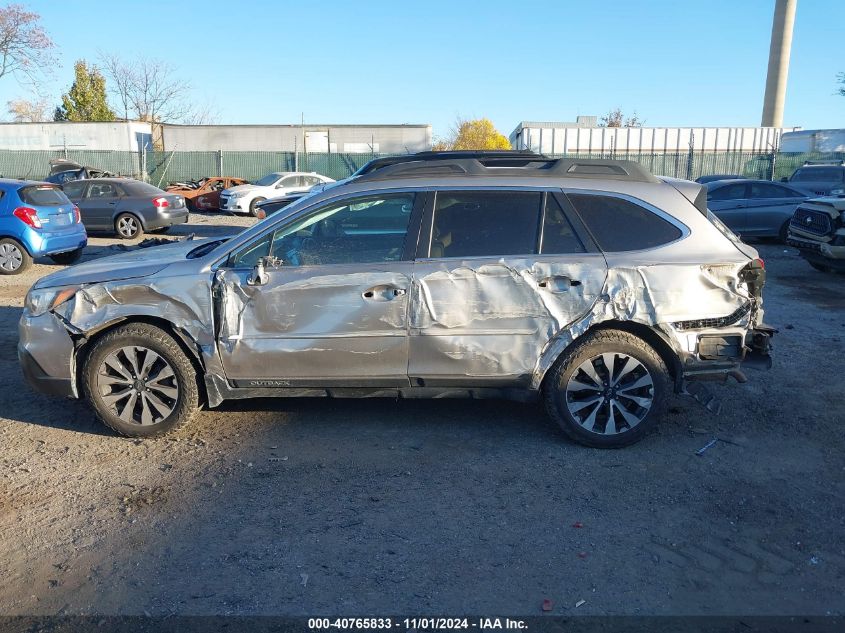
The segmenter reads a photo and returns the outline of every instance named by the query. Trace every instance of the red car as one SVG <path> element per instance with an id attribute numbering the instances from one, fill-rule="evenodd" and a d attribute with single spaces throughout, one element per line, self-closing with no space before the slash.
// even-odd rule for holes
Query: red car
<path id="1" fill-rule="evenodd" d="M 216 210 L 220 208 L 220 192 L 228 188 L 250 183 L 245 179 L 230 177 L 210 177 L 188 183 L 171 183 L 165 191 L 182 195 L 191 211 L 199 211 Z"/>

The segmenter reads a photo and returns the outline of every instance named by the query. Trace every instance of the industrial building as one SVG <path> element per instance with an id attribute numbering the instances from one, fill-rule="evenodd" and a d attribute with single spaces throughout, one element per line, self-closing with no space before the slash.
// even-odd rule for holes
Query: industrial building
<path id="1" fill-rule="evenodd" d="M 432 143 L 432 127 L 426 124 L 368 125 L 324 124 L 288 125 L 174 125 L 166 124 L 161 126 L 161 146 L 166 151 L 266 151 L 332 153 L 382 153 L 399 154 L 430 150 Z"/>
<path id="2" fill-rule="evenodd" d="M 0 123 L 0 150 L 103 150 L 138 151 L 150 147 L 152 140 L 151 124 L 131 121 L 114 121 L 112 122 L 48 122 L 26 123 Z"/>
<path id="3" fill-rule="evenodd" d="M 734 151 L 770 153 L 780 146 L 782 133 L 802 129 L 798 127 L 783 128 L 739 127 L 600 127 L 595 125 L 596 117 L 578 117 L 577 123 L 561 122 L 521 122 L 509 136 L 512 147 L 520 150 L 527 149 L 546 154 L 603 153 L 629 154 L 644 153 L 678 153 L 690 150 L 717 152 Z"/>

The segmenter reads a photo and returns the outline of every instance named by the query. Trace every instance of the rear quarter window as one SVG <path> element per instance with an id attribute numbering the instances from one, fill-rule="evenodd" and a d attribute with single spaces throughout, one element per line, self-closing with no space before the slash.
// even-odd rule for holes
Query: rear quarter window
<path id="1" fill-rule="evenodd" d="M 598 245 L 604 251 L 612 252 L 642 250 L 656 247 L 679 239 L 683 234 L 679 228 L 642 206 L 626 199 L 610 196 L 587 194 L 568 194 L 568 197 Z"/>
<path id="2" fill-rule="evenodd" d="M 20 198 L 25 204 L 29 204 L 35 206 L 59 206 L 70 203 L 69 199 L 58 187 L 50 186 L 28 186 L 20 189 L 18 193 Z"/>

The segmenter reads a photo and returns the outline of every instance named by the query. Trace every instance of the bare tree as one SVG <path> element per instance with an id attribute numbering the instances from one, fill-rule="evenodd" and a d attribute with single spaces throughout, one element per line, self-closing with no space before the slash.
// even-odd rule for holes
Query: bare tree
<path id="1" fill-rule="evenodd" d="M 0 7 L 0 77 L 10 74 L 21 76 L 30 83 L 35 84 L 40 74 L 49 71 L 54 62 L 52 51 L 55 45 L 39 24 L 40 16 L 36 13 L 26 11 L 22 5 L 11 4 L 5 7 Z"/>
<path id="2" fill-rule="evenodd" d="M 618 107 L 609 111 L 605 116 L 601 117 L 600 127 L 609 127 L 613 128 L 630 127 L 641 127 L 643 122 L 635 111 L 631 116 L 626 117 L 620 108 Z"/>
<path id="3" fill-rule="evenodd" d="M 153 123 L 186 122 L 197 118 L 202 119 L 210 118 L 210 106 L 196 107 L 191 100 L 191 84 L 176 77 L 174 68 L 160 60 L 148 58 L 134 59 L 128 62 L 115 55 L 100 54 L 100 59 L 104 73 L 108 77 L 110 89 L 116 102 L 120 104 L 121 113 L 125 119 L 135 119 Z"/>
<path id="4" fill-rule="evenodd" d="M 15 99 L 7 102 L 7 111 L 12 116 L 12 120 L 17 123 L 28 122 L 41 122 L 51 120 L 49 103 L 47 99 L 30 100 L 24 99 Z"/>

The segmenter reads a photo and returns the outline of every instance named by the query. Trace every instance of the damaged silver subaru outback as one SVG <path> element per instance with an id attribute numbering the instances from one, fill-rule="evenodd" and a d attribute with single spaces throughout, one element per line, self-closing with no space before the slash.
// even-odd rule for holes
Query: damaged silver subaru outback
<path id="1" fill-rule="evenodd" d="M 216 407 L 225 399 L 275 396 L 384 397 L 421 398 L 450 397 L 542 399 L 551 417 L 576 441 L 596 447 L 618 447 L 636 442 L 659 420 L 671 391 L 684 392 L 697 380 L 743 378 L 742 363 L 768 367 L 771 329 L 762 323 L 763 261 L 706 210 L 706 190 L 693 182 L 655 177 L 636 163 L 622 161 L 549 159 L 529 153 L 424 153 L 376 161 L 341 183 L 300 200 L 228 240 L 188 240 L 91 261 L 42 278 L 29 292 L 20 323 L 19 359 L 29 383 L 44 393 L 86 399 L 106 425 L 127 436 L 154 436 L 185 425 L 200 406 Z"/>

